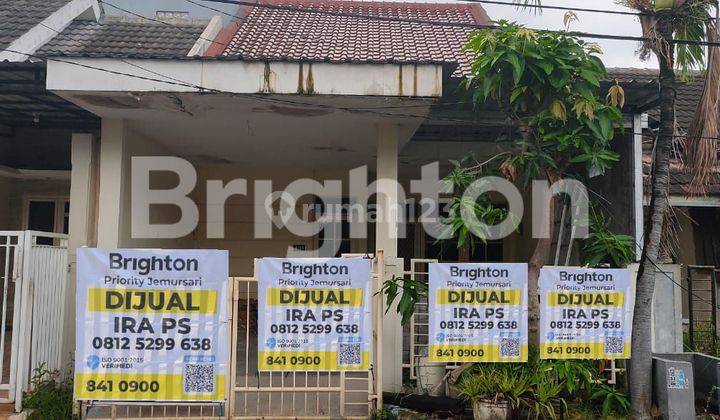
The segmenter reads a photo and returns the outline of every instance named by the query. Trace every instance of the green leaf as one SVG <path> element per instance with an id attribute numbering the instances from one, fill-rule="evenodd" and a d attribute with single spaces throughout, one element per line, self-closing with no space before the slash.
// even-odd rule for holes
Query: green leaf
<path id="1" fill-rule="evenodd" d="M 561 89 L 567 84 L 569 77 L 569 73 L 565 70 L 555 69 L 548 77 L 552 87 L 557 90 Z"/>
<path id="2" fill-rule="evenodd" d="M 505 60 L 512 65 L 513 79 L 515 84 L 519 83 L 524 71 L 525 63 L 524 59 L 523 59 L 517 55 L 513 54 L 508 54 Z"/>
<path id="3" fill-rule="evenodd" d="M 603 139 L 607 140 L 611 140 L 613 136 L 613 127 L 612 122 L 609 118 L 604 115 L 599 115 L 598 118 L 600 128 Z"/>
<path id="4" fill-rule="evenodd" d="M 540 61 L 536 62 L 536 65 L 542 68 L 546 75 L 550 75 L 552 73 L 554 68 L 552 64 L 546 61 Z"/>
<path id="5" fill-rule="evenodd" d="M 519 96 L 523 94 L 527 89 L 527 87 L 521 86 L 523 87 L 518 87 L 514 89 L 510 97 L 510 103 L 513 104 Z"/>
<path id="6" fill-rule="evenodd" d="M 600 87 L 600 83 L 597 75 L 593 72 L 589 70 L 581 70 L 580 74 L 583 79 L 590 83 L 594 86 L 599 88 Z"/>

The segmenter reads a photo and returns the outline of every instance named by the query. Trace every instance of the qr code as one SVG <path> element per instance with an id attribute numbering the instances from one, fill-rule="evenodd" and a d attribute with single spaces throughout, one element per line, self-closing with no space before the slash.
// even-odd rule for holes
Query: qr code
<path id="1" fill-rule="evenodd" d="M 187 394 L 198 394 L 213 393 L 215 386 L 215 364 L 185 364 L 183 370 L 183 374 L 184 392 Z"/>
<path id="2" fill-rule="evenodd" d="M 520 357 L 520 339 L 518 336 L 513 338 L 500 338 L 500 357 Z"/>
<path id="3" fill-rule="evenodd" d="M 339 343 L 337 362 L 339 366 L 349 366 L 362 365 L 361 343 Z"/>
<path id="4" fill-rule="evenodd" d="M 624 349 L 625 345 L 624 342 L 624 338 L 619 336 L 618 337 L 612 336 L 605 336 L 604 350 L 605 354 L 611 354 L 615 355 L 624 353 Z"/>

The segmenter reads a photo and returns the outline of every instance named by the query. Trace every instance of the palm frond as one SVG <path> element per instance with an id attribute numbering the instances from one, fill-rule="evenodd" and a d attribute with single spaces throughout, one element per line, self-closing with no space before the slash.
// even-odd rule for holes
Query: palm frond
<path id="1" fill-rule="evenodd" d="M 687 134 L 683 160 L 685 170 L 693 176 L 686 192 L 690 195 L 705 195 L 707 191 L 707 186 L 711 178 L 711 173 L 718 163 L 718 148 L 716 139 L 720 134 L 720 48 L 709 48 L 709 55 L 703 92 Z M 714 41 L 719 38 L 714 24 L 708 22 L 706 35 L 708 40 Z"/>

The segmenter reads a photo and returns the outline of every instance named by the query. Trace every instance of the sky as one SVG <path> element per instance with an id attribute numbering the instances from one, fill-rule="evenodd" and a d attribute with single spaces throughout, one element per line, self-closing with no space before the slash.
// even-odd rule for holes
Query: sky
<path id="1" fill-rule="evenodd" d="M 577 12 L 578 21 L 571 23 L 571 30 L 604 34 L 638 36 L 642 35 L 639 21 L 637 17 L 630 16 Z M 487 4 L 483 6 L 491 18 L 496 20 L 503 19 L 519 22 L 533 28 L 556 29 L 563 29 L 563 23 L 564 11 L 548 10 L 543 10 L 541 14 L 536 14 L 528 9 L 518 9 L 514 7 Z M 608 67 L 628 67 L 657 68 L 657 63 L 653 61 L 642 61 L 637 57 L 638 42 L 630 41 L 598 40 L 588 40 L 600 45 L 603 51 L 602 59 Z M 573 7 L 573 6 L 597 9 L 631 11 L 633 10 L 615 4 L 615 0 L 552 0 L 543 0 L 542 4 Z"/>
<path id="2" fill-rule="evenodd" d="M 572 22 L 570 29 L 578 31 L 618 35 L 642 36 L 638 17 L 581 12 L 577 13 L 579 21 Z M 563 29 L 563 21 L 564 11 L 544 10 L 539 14 L 527 9 L 520 9 L 510 6 L 484 4 L 483 6 L 491 18 L 496 20 L 501 19 L 516 21 L 529 27 L 540 29 Z M 168 10 L 189 11 L 193 17 L 208 18 L 219 13 L 192 4 L 184 0 L 108 0 L 108 2 L 143 16 L 154 16 L 157 10 Z M 633 41 L 589 40 L 600 45 L 603 51 L 602 59 L 608 67 L 626 67 L 657 68 L 656 61 L 641 61 L 637 55 L 638 43 Z M 543 5 L 573 6 L 598 9 L 632 11 L 616 4 L 614 0 L 542 0 Z M 226 4 L 205 2 L 201 0 L 193 0 L 199 3 L 231 13 L 235 11 L 238 6 Z M 121 13 L 106 4 L 105 10 L 108 15 Z M 417 2 L 452 2 L 455 0 L 411 0 Z M 407 1 L 405 0 L 389 0 L 393 1 Z"/>

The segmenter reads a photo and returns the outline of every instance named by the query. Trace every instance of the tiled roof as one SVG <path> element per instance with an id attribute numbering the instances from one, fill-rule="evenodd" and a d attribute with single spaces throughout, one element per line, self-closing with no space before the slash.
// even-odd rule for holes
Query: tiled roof
<path id="1" fill-rule="evenodd" d="M 473 24 L 486 23 L 489 19 L 479 4 L 447 3 L 376 2 L 320 0 L 262 0 L 260 3 L 336 13 L 332 15 L 284 10 L 253 6 L 242 8 L 236 31 L 223 51 L 211 47 L 209 55 L 237 56 L 246 60 L 281 60 L 380 63 L 457 63 L 461 71 L 469 66 L 470 57 L 460 50 L 467 40 L 469 28 L 449 27 L 420 23 L 377 20 L 348 16 L 338 16 L 337 13 Z"/>
<path id="2" fill-rule="evenodd" d="M 696 76 L 687 81 L 680 83 L 677 88 L 676 105 L 676 119 L 679 126 L 686 130 L 692 122 L 693 117 L 701 98 L 704 86 L 704 78 Z"/>
<path id="3" fill-rule="evenodd" d="M 676 106 L 676 119 L 679 127 L 686 133 L 691 122 L 698 104 L 701 98 L 704 85 L 704 77 L 697 73 L 690 76 L 689 80 L 679 80 L 677 87 Z M 653 69 L 624 69 L 610 68 L 608 74 L 622 83 L 636 82 L 641 83 L 657 82 L 658 71 Z M 683 169 L 682 165 L 678 159 L 673 158 L 671 162 L 669 191 L 670 195 L 685 196 L 692 179 L 692 175 Z M 649 194 L 650 184 L 650 175 L 652 160 L 653 134 L 647 133 L 643 142 L 643 169 L 645 193 Z M 720 167 L 711 173 L 706 192 L 711 196 L 720 196 Z M 656 121 L 659 119 L 659 108 L 648 110 L 650 118 Z"/>
<path id="4" fill-rule="evenodd" d="M 70 1 L 68 0 L 2 0 L 0 3 L 0 49 L 8 48 L 9 44 Z"/>
<path id="5" fill-rule="evenodd" d="M 615 67 L 613 68 L 608 68 L 607 70 L 610 77 L 617 80 L 621 83 L 629 83 L 634 82 L 645 83 L 657 80 L 658 74 L 658 69 L 640 68 L 625 68 Z"/>
<path id="6" fill-rule="evenodd" d="M 701 97 L 704 85 L 704 78 L 697 72 L 690 75 L 688 80 L 679 80 L 677 88 L 676 107 L 676 117 L 679 127 L 686 131 L 692 121 L 693 115 Z M 658 69 L 630 68 L 609 68 L 608 71 L 610 77 L 617 80 L 621 83 L 635 83 L 639 84 L 656 83 L 658 78 Z M 650 118 L 659 119 L 659 109 L 653 109 L 649 110 Z"/>
<path id="7" fill-rule="evenodd" d="M 71 25 L 41 48 L 37 54 L 43 56 L 96 57 L 125 58 L 176 58 L 185 57 L 204 30 L 204 25 L 192 25 L 172 26 L 159 23 L 116 21 L 101 23 L 90 21 L 75 21 Z"/>
<path id="8" fill-rule="evenodd" d="M 683 169 L 682 165 L 676 161 L 672 161 L 670 168 L 670 173 L 669 194 L 675 196 L 686 196 L 688 188 L 692 180 L 692 175 Z M 706 188 L 708 196 L 720 196 L 720 168 L 711 172 Z M 650 179 L 651 163 L 650 151 L 644 153 L 643 162 L 643 178 L 645 194 L 650 194 Z"/>

